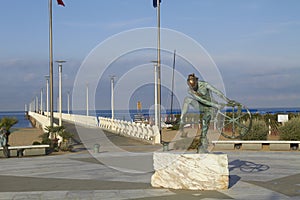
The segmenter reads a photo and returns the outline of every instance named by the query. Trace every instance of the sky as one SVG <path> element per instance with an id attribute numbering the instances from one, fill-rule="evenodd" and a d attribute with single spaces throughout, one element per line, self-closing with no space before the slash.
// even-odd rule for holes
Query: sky
<path id="1" fill-rule="evenodd" d="M 250 108 L 271 107 L 300 107 L 300 36 L 300 1 L 296 0 L 185 0 L 162 0 L 161 7 L 161 28 L 173 30 L 183 34 L 202 46 L 218 69 L 226 91 L 226 96 L 242 103 Z M 41 88 L 45 99 L 45 92 L 46 82 L 44 76 L 49 74 L 49 23 L 48 0 L 26 0 L 6 1 L 2 0 L 0 8 L 0 85 L 0 111 L 24 110 L 24 106 L 40 95 Z M 115 36 L 131 30 L 157 26 L 156 10 L 152 5 L 152 0 L 64 0 L 65 7 L 60 6 L 53 0 L 53 42 L 54 60 L 67 60 L 63 65 L 63 109 L 66 109 L 66 102 L 67 92 L 72 93 L 80 69 L 93 50 L 106 41 Z M 96 93 L 91 97 L 96 103 L 96 109 L 110 109 L 110 80 L 102 77 L 97 84 Z M 138 99 L 142 99 L 144 107 L 152 106 L 152 86 L 146 83 L 130 92 L 128 101 L 134 104 Z M 131 53 L 127 59 L 121 56 L 110 62 L 115 63 L 119 66 L 128 66 L 127 73 L 132 69 L 137 69 L 132 72 L 137 79 L 144 79 L 141 72 L 132 65 L 137 63 L 138 57 L 134 60 Z M 177 103 L 180 107 L 182 96 L 186 95 L 185 81 L 175 80 L 175 86 L 180 94 Z M 183 76 L 193 72 L 193 68 L 188 68 L 189 63 L 182 61 L 181 66 L 176 65 L 179 74 Z M 54 62 L 54 99 L 57 100 L 58 88 L 58 66 Z M 120 74 L 116 79 L 123 86 L 134 84 L 134 78 L 122 78 Z M 151 36 L 144 34 L 139 34 L 136 39 L 140 41 L 156 40 L 156 35 Z M 106 54 L 122 48 L 123 42 L 109 46 Z M 152 55 L 155 60 L 155 51 L 141 50 L 136 56 Z M 162 62 L 172 64 L 172 53 L 162 57 Z M 177 46 L 179 56 L 181 47 L 185 45 L 179 41 L 173 40 L 173 45 Z M 118 67 L 113 65 L 114 73 L 118 74 Z M 162 100 L 164 104 L 168 104 L 163 100 L 168 99 L 167 94 Z M 162 43 L 168 38 L 161 37 Z M 97 55 L 100 61 L 103 55 Z M 84 98 L 85 92 L 83 88 L 82 94 Z"/>

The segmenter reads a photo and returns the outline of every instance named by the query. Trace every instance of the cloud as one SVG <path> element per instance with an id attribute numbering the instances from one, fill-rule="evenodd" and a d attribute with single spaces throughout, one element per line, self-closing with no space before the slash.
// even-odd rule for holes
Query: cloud
<path id="1" fill-rule="evenodd" d="M 226 91 L 230 99 L 231 97 L 251 107 L 261 107 L 273 105 L 276 106 L 288 106 L 290 107 L 299 105 L 300 99 L 300 92 L 298 88 L 300 84 L 299 76 L 300 72 L 299 64 L 300 60 L 298 59 L 289 59 L 283 56 L 281 57 L 276 57 L 256 55 L 248 55 L 246 56 L 241 53 L 233 53 L 220 56 L 214 56 L 216 62 L 221 72 L 225 85 Z"/>
<path id="2" fill-rule="evenodd" d="M 25 83 L 26 82 L 32 81 L 37 78 L 37 74 L 32 73 L 29 73 L 25 74 L 23 79 Z"/>

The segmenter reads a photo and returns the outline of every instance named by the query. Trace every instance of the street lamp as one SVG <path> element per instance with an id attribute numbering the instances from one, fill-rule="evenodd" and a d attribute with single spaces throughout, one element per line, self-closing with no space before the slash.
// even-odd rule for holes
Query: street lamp
<path id="1" fill-rule="evenodd" d="M 67 104 L 68 102 L 67 107 L 67 111 L 68 109 L 67 113 L 70 114 L 70 93 L 68 90 L 67 97 L 67 102 L 68 100 Z"/>
<path id="2" fill-rule="evenodd" d="M 158 89 L 157 91 L 158 86 L 157 81 L 157 61 L 152 61 L 150 62 L 154 63 L 154 82 L 155 80 L 154 85 L 155 90 L 154 92 L 155 100 L 154 98 L 155 104 L 155 125 L 159 126 L 158 125 L 159 118 L 158 115 L 158 100 L 157 96 L 158 97 L 157 93 Z"/>
<path id="3" fill-rule="evenodd" d="M 49 117 L 49 80 L 50 76 L 49 75 L 45 75 L 46 83 L 46 114 L 47 112 L 46 116 Z"/>
<path id="4" fill-rule="evenodd" d="M 111 118 L 114 119 L 114 78 L 117 76 L 112 75 L 111 77 L 110 75 L 111 85 Z"/>
<path id="5" fill-rule="evenodd" d="M 39 114 L 43 115 L 43 89 L 41 89 L 40 98 L 40 107 L 41 113 Z"/>
<path id="6" fill-rule="evenodd" d="M 157 0 L 156 4 L 157 12 L 157 100 L 158 108 L 157 113 L 158 121 L 157 125 L 161 136 L 161 57 L 160 40 L 160 0 Z"/>
<path id="7" fill-rule="evenodd" d="M 40 113 L 39 112 L 38 106 L 39 107 L 38 105 L 39 101 L 38 100 L 38 96 L 36 96 L 35 105 L 36 113 Z"/>
<path id="8" fill-rule="evenodd" d="M 62 126 L 62 63 L 63 63 L 67 62 L 63 60 L 57 60 L 56 63 L 58 63 L 59 75 L 59 126 Z"/>
<path id="9" fill-rule="evenodd" d="M 88 83 L 86 85 L 86 115 L 89 116 L 89 96 Z"/>

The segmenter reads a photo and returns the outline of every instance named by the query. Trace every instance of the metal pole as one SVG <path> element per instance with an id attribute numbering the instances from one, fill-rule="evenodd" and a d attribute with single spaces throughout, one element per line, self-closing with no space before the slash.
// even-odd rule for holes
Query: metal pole
<path id="1" fill-rule="evenodd" d="M 155 125 L 159 126 L 158 125 L 158 120 L 159 122 L 158 117 L 158 103 L 157 99 L 158 101 L 157 94 L 157 87 L 158 89 L 157 84 L 157 64 L 154 65 L 155 81 Z"/>
<path id="2" fill-rule="evenodd" d="M 68 114 L 70 114 L 70 92 L 68 92 L 67 95 L 68 105 L 67 103 Z"/>
<path id="3" fill-rule="evenodd" d="M 114 80 L 115 76 L 114 75 L 110 77 L 111 79 L 111 118 L 114 119 Z"/>
<path id="4" fill-rule="evenodd" d="M 59 126 L 62 126 L 62 64 L 59 64 Z"/>
<path id="5" fill-rule="evenodd" d="M 38 107 L 40 107 L 38 105 L 39 101 L 38 100 L 38 96 L 36 96 L 36 101 L 35 104 L 37 114 L 39 111 Z"/>
<path id="6" fill-rule="evenodd" d="M 176 50 L 174 50 L 173 64 L 172 75 L 172 84 L 171 88 L 172 87 L 171 102 L 171 108 L 170 112 L 171 118 L 171 122 L 173 119 L 173 104 L 174 90 L 174 76 L 175 62 L 176 54 Z"/>
<path id="7" fill-rule="evenodd" d="M 53 46 L 52 39 L 53 41 L 52 34 L 52 0 L 49 0 L 49 66 L 50 84 L 50 126 L 53 126 Z"/>
<path id="8" fill-rule="evenodd" d="M 154 123 L 157 127 L 158 125 L 158 120 L 159 122 L 158 118 L 159 120 L 158 115 L 158 89 L 157 91 L 158 87 L 158 83 L 157 85 L 158 79 L 157 68 L 158 62 L 156 61 L 152 61 L 150 62 L 154 63 L 154 105 L 155 105 L 154 107 L 155 111 L 154 109 L 155 113 L 154 112 L 155 117 L 154 115 L 155 123 Z"/>
<path id="9" fill-rule="evenodd" d="M 157 124 L 159 129 L 160 135 L 161 133 L 161 60 L 160 43 L 160 0 L 157 0 L 157 26 L 158 30 L 157 35 L 157 95 L 158 113 L 158 122 Z"/>
<path id="10" fill-rule="evenodd" d="M 48 118 L 49 116 L 49 76 L 47 76 L 49 75 L 45 76 L 46 80 L 46 114 Z"/>
<path id="11" fill-rule="evenodd" d="M 43 114 L 43 89 L 41 89 L 40 103 L 40 106 L 41 114 Z"/>
<path id="12" fill-rule="evenodd" d="M 89 116 L 89 95 L 88 82 L 86 85 L 86 115 Z"/>
<path id="13" fill-rule="evenodd" d="M 59 126 L 62 126 L 62 63 L 64 63 L 67 61 L 59 60 L 55 62 L 59 63 L 58 64 L 59 76 Z"/>

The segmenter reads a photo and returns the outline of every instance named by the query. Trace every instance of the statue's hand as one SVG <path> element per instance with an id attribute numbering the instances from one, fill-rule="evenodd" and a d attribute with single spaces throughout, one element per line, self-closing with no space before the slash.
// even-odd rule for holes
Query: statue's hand
<path id="1" fill-rule="evenodd" d="M 239 103 L 233 100 L 229 100 L 227 105 L 230 106 L 234 107 L 238 105 L 239 105 Z"/>

